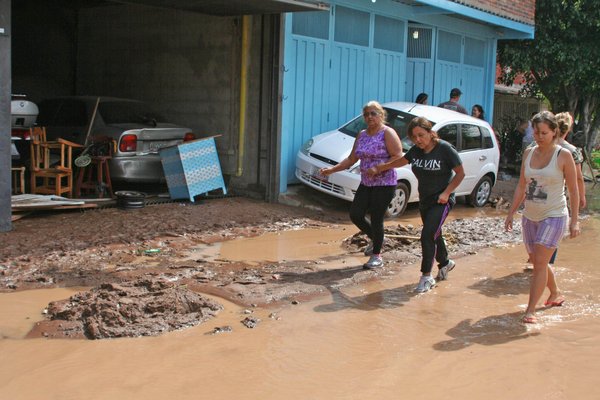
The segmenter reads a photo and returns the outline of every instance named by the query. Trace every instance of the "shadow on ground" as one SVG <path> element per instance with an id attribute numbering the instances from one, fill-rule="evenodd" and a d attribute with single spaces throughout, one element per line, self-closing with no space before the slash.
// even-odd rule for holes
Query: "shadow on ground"
<path id="1" fill-rule="evenodd" d="M 539 332 L 529 333 L 526 326 L 519 321 L 523 314 L 522 312 L 504 314 L 489 316 L 473 323 L 471 319 L 464 320 L 446 332 L 448 336 L 453 337 L 453 339 L 436 343 L 433 348 L 440 351 L 455 351 L 464 349 L 476 344 L 488 346 L 498 345 L 508 343 L 517 340 L 522 340 L 532 336 L 536 336 L 540 334 Z"/>
<path id="2" fill-rule="evenodd" d="M 529 293 L 529 280 L 530 272 L 526 271 L 515 273 L 499 278 L 486 278 L 470 286 L 469 289 L 473 289 L 488 297 L 497 298 L 508 295 L 517 295 Z"/>

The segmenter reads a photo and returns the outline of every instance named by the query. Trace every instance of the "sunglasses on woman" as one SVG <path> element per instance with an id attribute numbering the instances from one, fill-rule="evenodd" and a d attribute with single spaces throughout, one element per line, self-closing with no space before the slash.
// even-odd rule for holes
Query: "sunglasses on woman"
<path id="1" fill-rule="evenodd" d="M 364 112 L 363 115 L 365 118 L 369 116 L 370 116 L 374 117 L 379 115 L 380 114 L 376 111 L 366 111 L 368 112 Z"/>

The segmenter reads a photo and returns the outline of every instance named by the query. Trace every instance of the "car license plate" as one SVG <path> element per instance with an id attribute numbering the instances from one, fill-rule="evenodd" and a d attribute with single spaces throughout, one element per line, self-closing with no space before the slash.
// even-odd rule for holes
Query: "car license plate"
<path id="1" fill-rule="evenodd" d="M 322 174 L 321 174 L 319 169 L 315 169 L 312 174 L 312 175 L 314 178 L 324 182 L 328 182 L 329 181 L 329 177 Z"/>
<path id="2" fill-rule="evenodd" d="M 156 141 L 154 142 L 150 142 L 149 145 L 149 151 L 154 152 L 156 152 L 162 148 L 168 146 L 169 144 L 169 142 L 160 141 Z"/>

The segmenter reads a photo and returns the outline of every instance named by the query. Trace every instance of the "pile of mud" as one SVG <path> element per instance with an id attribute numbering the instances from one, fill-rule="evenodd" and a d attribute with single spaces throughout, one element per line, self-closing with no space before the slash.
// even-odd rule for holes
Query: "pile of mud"
<path id="1" fill-rule="evenodd" d="M 118 284 L 106 283 L 88 291 L 79 293 L 67 299 L 50 303 L 47 309 L 47 316 L 49 320 L 38 323 L 28 337 L 60 337 L 97 339 L 123 337 L 151 336 L 196 325 L 213 317 L 222 310 L 223 306 L 182 286 L 161 280 L 140 279 L 140 280 Z"/>
<path id="2" fill-rule="evenodd" d="M 519 220 L 515 217 L 513 232 L 505 232 L 504 225 L 504 218 L 478 218 L 458 219 L 446 222 L 442 228 L 448 251 L 452 253 L 472 254 L 484 247 L 497 247 L 507 244 L 521 241 L 521 225 Z M 406 225 L 399 224 L 395 226 L 389 225 L 384 228 L 385 237 L 382 250 L 385 252 L 400 251 L 420 257 L 421 247 L 420 241 L 421 225 L 417 228 L 410 224 Z M 344 247 L 350 250 L 364 251 L 369 243 L 368 237 L 363 232 L 359 232 L 344 241 Z"/>

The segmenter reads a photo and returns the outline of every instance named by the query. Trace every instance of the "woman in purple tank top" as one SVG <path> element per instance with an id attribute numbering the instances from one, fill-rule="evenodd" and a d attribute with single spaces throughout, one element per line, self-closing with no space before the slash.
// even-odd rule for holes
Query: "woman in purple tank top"
<path id="1" fill-rule="evenodd" d="M 384 219 L 385 213 L 393 197 L 397 183 L 396 171 L 392 169 L 371 176 L 365 172 L 370 168 L 375 165 L 402 157 L 402 147 L 399 137 L 394 129 L 385 125 L 387 115 L 385 110 L 377 101 L 370 101 L 363 108 L 363 116 L 368 128 L 359 133 L 349 156 L 333 167 L 320 169 L 320 173 L 326 176 L 352 167 L 360 159 L 361 182 L 354 197 L 350 211 L 350 218 L 357 227 L 370 238 L 371 242 L 365 251 L 365 255 L 371 255 L 370 259 L 364 264 L 364 268 L 369 269 L 381 267 L 383 263 L 381 252 L 384 236 Z M 368 212 L 370 216 L 370 223 L 365 217 Z"/>

